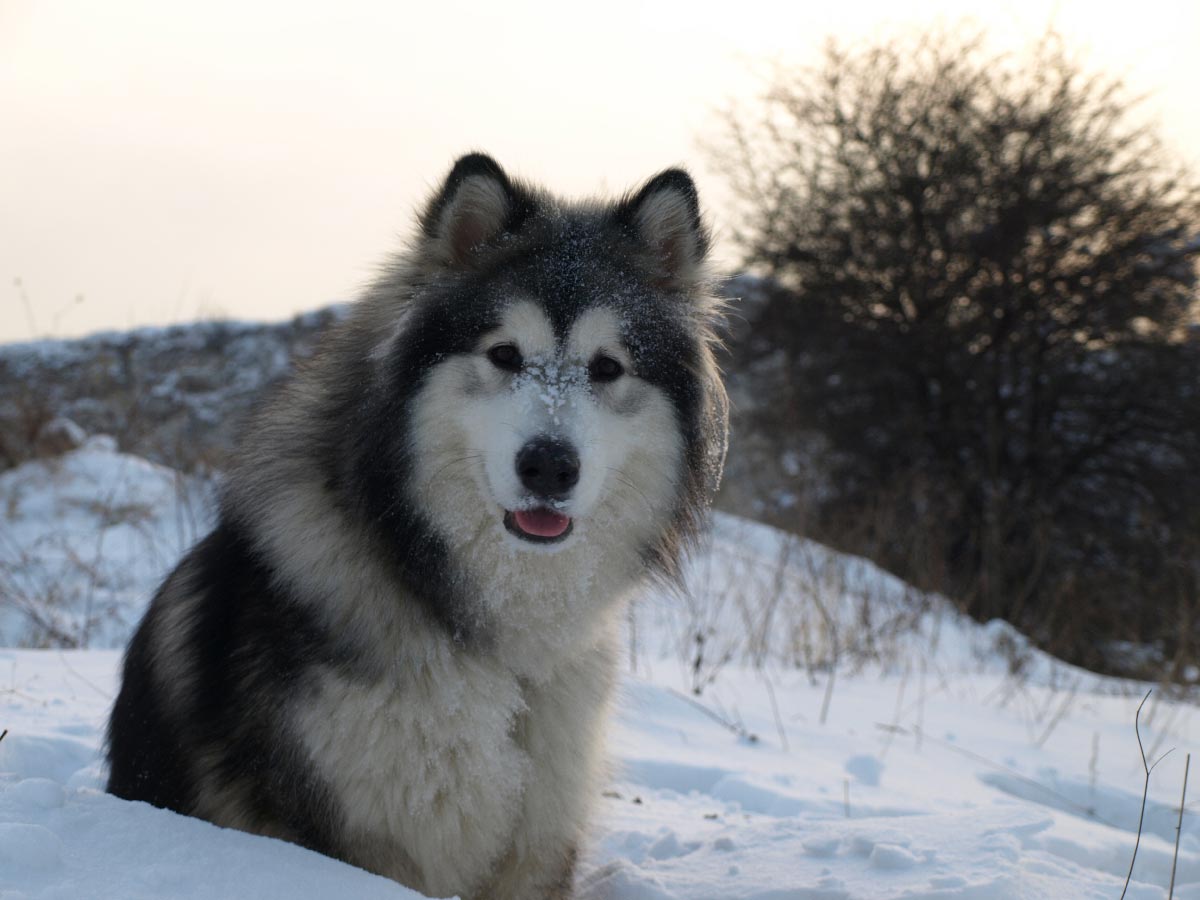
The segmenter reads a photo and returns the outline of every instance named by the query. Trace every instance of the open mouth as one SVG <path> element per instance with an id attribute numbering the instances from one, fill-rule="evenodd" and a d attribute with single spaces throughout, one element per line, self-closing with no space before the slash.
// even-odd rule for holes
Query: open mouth
<path id="1" fill-rule="evenodd" d="M 565 539 L 572 532 L 573 520 L 567 515 L 545 507 L 526 510 L 508 511 L 504 517 L 504 524 L 509 532 L 526 541 L 544 544 L 555 543 Z"/>

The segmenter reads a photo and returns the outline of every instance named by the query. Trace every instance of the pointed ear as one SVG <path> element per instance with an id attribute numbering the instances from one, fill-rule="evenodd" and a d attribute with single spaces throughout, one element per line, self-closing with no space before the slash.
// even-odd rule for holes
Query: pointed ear
<path id="1" fill-rule="evenodd" d="M 502 168 L 488 155 L 474 152 L 458 159 L 443 184 L 420 218 L 423 249 L 433 263 L 449 267 L 467 266 L 481 249 L 505 231 L 515 231 L 531 211 L 532 202 L 528 195 L 514 186 Z"/>
<path id="2" fill-rule="evenodd" d="M 635 236 L 648 252 L 648 258 L 653 271 L 664 287 L 676 289 L 689 287 L 704 277 L 704 265 L 710 242 L 708 230 L 702 220 L 696 188 L 691 176 L 683 169 L 673 168 L 664 171 L 652 178 L 641 189 L 618 205 L 616 215 L 618 223 Z"/>

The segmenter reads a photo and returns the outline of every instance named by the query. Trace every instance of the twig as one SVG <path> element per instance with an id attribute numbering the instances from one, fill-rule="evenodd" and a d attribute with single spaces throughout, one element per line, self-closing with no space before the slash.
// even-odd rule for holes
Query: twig
<path id="1" fill-rule="evenodd" d="M 926 657 L 922 655 L 921 662 L 920 681 L 917 714 L 915 749 L 919 753 L 921 750 L 921 746 L 923 730 L 924 711 L 926 692 Z"/>
<path id="2" fill-rule="evenodd" d="M 1156 756 L 1160 747 L 1171 735 L 1174 724 L 1180 713 L 1181 707 L 1176 704 L 1167 704 L 1166 720 L 1158 728 L 1158 735 L 1149 749 L 1148 755 L 1152 760 Z M 1153 720 L 1161 703 L 1156 698 L 1148 713 L 1148 727 L 1154 728 Z"/>
<path id="3" fill-rule="evenodd" d="M 830 650 L 829 657 L 829 670 L 818 721 L 821 726 L 825 725 L 833 695 L 840 653 L 840 647 L 837 623 L 826 607 L 821 596 L 821 590 L 812 592 L 810 599 L 824 622 L 829 641 Z M 810 556 L 808 560 L 808 567 L 814 584 L 821 584 L 821 579 L 816 570 L 816 561 Z"/>
<path id="4" fill-rule="evenodd" d="M 1142 833 L 1145 809 L 1148 793 L 1148 788 L 1151 771 L 1172 751 L 1168 751 L 1151 765 L 1148 764 L 1140 734 L 1140 715 L 1143 707 L 1153 691 L 1149 689 L 1139 705 L 1135 714 L 1135 731 L 1145 775 L 1143 794 L 1134 848 L 1129 870 L 1121 896 L 1121 900 L 1125 898 L 1131 878 L 1140 844 Z"/>
<path id="5" fill-rule="evenodd" d="M 60 650 L 58 654 L 60 662 L 66 671 L 80 681 L 89 687 L 99 695 L 110 702 L 113 698 L 110 693 L 102 689 L 78 672 L 70 663 L 64 653 Z"/>
<path id="6" fill-rule="evenodd" d="M 769 676 L 764 675 L 764 680 L 771 705 L 777 729 L 781 742 L 782 749 L 786 752 L 790 752 L 789 745 L 783 723 L 780 714 L 774 690 L 770 680 Z"/>
<path id="7" fill-rule="evenodd" d="M 1066 694 L 1054 713 L 1050 717 L 1042 733 L 1033 744 L 1037 747 L 1042 748 L 1070 708 L 1075 698 L 1079 684 L 1078 678 Z"/>
<path id="8" fill-rule="evenodd" d="M 750 743 L 757 743 L 759 739 L 757 735 L 751 732 L 742 724 L 730 720 L 676 689 L 670 688 L 669 692 L 686 702 L 739 737 Z"/>
<path id="9" fill-rule="evenodd" d="M 8 733 L 8 729 L 4 729 L 3 731 L 0 731 L 0 740 L 1 742 Z"/>
<path id="10" fill-rule="evenodd" d="M 1175 881 L 1183 816 L 1186 800 L 1186 793 L 1188 777 L 1190 766 L 1190 753 L 1186 756 L 1184 780 L 1182 789 L 1180 809 L 1177 823 L 1176 836 L 1169 890 L 1168 900 L 1172 900 Z"/>
<path id="11" fill-rule="evenodd" d="M 827 717 L 833 693 L 836 676 L 836 662 L 830 666 L 819 717 L 819 724 L 823 726 L 826 722 Z"/>
<path id="12" fill-rule="evenodd" d="M 905 667 L 904 675 L 899 683 L 892 725 L 898 725 L 902 712 L 902 706 L 906 687 L 909 675 L 911 670 L 909 666 Z M 880 758 L 885 759 L 895 736 L 899 732 L 895 729 L 889 729 L 885 731 L 886 736 L 880 754 Z"/>
<path id="13" fill-rule="evenodd" d="M 1093 734 L 1091 755 L 1089 759 L 1088 769 L 1089 775 L 1089 796 L 1095 801 L 1096 788 L 1098 776 L 1099 737 L 1099 732 L 1094 732 Z"/>

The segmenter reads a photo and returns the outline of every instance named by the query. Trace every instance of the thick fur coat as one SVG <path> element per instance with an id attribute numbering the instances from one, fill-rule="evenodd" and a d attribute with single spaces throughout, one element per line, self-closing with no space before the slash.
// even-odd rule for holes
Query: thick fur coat
<path id="1" fill-rule="evenodd" d="M 486 155 L 460 158 L 420 218 L 418 235 L 327 337 L 319 353 L 266 401 L 247 427 L 223 493 L 218 526 L 165 579 L 127 651 L 123 684 L 109 724 L 110 792 L 229 826 L 297 842 L 437 896 L 522 900 L 570 897 L 575 858 L 602 775 L 603 726 L 617 667 L 619 621 L 632 591 L 649 577 L 675 577 L 682 553 L 700 530 L 724 460 L 727 406 L 713 355 L 715 304 L 704 265 L 708 241 L 691 178 L 669 169 L 617 202 L 569 203 L 513 179 Z"/>

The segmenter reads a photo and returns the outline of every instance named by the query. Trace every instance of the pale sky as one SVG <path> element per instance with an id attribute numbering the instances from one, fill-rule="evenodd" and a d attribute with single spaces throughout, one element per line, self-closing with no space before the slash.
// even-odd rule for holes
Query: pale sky
<path id="1" fill-rule="evenodd" d="M 798 0 L 567 3 L 235 2 L 178 3 L 173 0 L 0 0 L 0 341 L 220 316 L 275 319 L 353 296 L 383 257 L 410 231 L 413 212 L 459 153 L 482 148 L 510 170 L 568 194 L 622 191 L 669 164 L 692 168 L 718 231 L 722 224 L 721 183 L 707 168 L 698 142 L 718 127 L 715 109 L 758 92 L 768 61 L 814 62 L 827 36 L 849 41 L 972 17 L 998 50 L 1019 48 L 1054 24 L 1089 67 L 1121 75 L 1136 91 L 1152 93 L 1145 107 L 1181 158 L 1200 168 L 1200 4 L 1189 2 L 882 2 L 803 3 Z"/>

